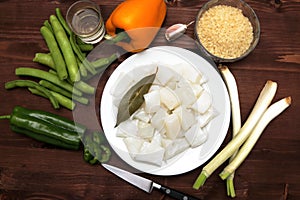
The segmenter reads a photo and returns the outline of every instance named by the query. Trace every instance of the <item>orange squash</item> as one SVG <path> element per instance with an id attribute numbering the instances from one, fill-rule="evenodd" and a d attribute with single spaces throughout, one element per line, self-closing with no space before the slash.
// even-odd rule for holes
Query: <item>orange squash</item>
<path id="1" fill-rule="evenodd" d="M 166 3 L 162 0 L 126 0 L 118 5 L 113 11 L 106 22 L 106 28 L 107 34 L 111 36 L 115 36 L 119 30 L 125 30 L 130 39 L 131 40 L 128 42 L 121 41 L 116 44 L 130 52 L 138 52 L 148 47 L 155 37 L 161 26 L 165 18 L 167 9 Z"/>

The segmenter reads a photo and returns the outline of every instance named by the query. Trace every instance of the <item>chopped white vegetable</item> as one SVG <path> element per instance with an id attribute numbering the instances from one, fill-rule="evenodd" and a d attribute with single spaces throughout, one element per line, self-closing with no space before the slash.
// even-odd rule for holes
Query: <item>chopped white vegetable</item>
<path id="1" fill-rule="evenodd" d="M 151 122 L 150 122 L 152 126 L 160 132 L 163 128 L 164 130 L 164 118 L 168 115 L 165 109 L 161 108 L 153 115 L 152 119 L 151 117 Z"/>
<path id="2" fill-rule="evenodd" d="M 190 85 L 193 91 L 195 96 L 198 98 L 201 94 L 204 89 L 199 83 L 191 83 Z"/>
<path id="3" fill-rule="evenodd" d="M 146 123 L 150 122 L 151 116 L 150 114 L 145 112 L 144 108 L 141 108 L 137 110 L 132 116 L 133 119 L 137 119 L 141 121 Z"/>
<path id="4" fill-rule="evenodd" d="M 214 118 L 218 115 L 218 114 L 217 110 L 213 107 L 210 107 L 204 114 L 200 114 L 197 119 L 198 123 L 199 123 L 200 127 L 204 127 Z"/>
<path id="5" fill-rule="evenodd" d="M 178 114 L 173 113 L 171 114 L 166 116 L 164 121 L 166 132 L 166 134 L 167 138 L 172 139 L 176 139 L 179 134 L 181 130 L 180 120 L 179 119 L 177 115 Z"/>
<path id="6" fill-rule="evenodd" d="M 172 89 L 170 90 L 175 90 L 177 86 L 178 82 L 178 80 L 174 79 L 170 80 L 165 86 L 166 87 Z"/>
<path id="7" fill-rule="evenodd" d="M 160 94 L 159 90 L 154 90 L 144 95 L 145 105 L 145 107 L 144 108 L 147 113 L 152 113 L 157 112 L 160 108 Z"/>
<path id="8" fill-rule="evenodd" d="M 185 134 L 185 137 L 188 142 L 191 146 L 193 148 L 197 147 L 202 144 L 207 140 L 208 135 L 206 131 L 201 128 L 198 124 L 194 124 Z"/>
<path id="9" fill-rule="evenodd" d="M 161 141 L 160 134 L 156 134 L 151 142 L 144 142 L 140 149 L 139 153 L 135 155 L 134 159 L 138 161 L 140 161 L 152 164 L 159 166 L 163 165 L 162 164 L 165 152 L 165 149 L 160 145 Z"/>
<path id="10" fill-rule="evenodd" d="M 160 89 L 160 84 L 152 84 L 149 90 L 149 92 L 155 91 Z"/>
<path id="11" fill-rule="evenodd" d="M 185 106 L 191 105 L 197 100 L 196 96 L 195 96 L 193 91 L 191 87 L 190 87 L 188 83 L 186 83 L 185 86 L 181 86 L 177 87 L 176 88 L 174 91 L 180 100 L 182 106 L 183 105 L 187 105 Z"/>
<path id="12" fill-rule="evenodd" d="M 188 130 L 192 125 L 196 123 L 196 117 L 194 113 L 194 112 L 189 109 L 188 109 L 184 106 L 180 106 L 174 110 L 173 113 L 176 113 L 178 116 L 179 117 L 181 126 L 183 130 L 184 131 Z"/>
<path id="13" fill-rule="evenodd" d="M 138 120 L 131 120 L 129 119 L 125 121 L 121 123 L 120 123 L 117 129 L 117 136 L 120 137 L 137 137 L 138 133 Z"/>
<path id="14" fill-rule="evenodd" d="M 202 78 L 202 74 L 197 70 L 192 67 L 194 66 L 189 65 L 188 67 L 187 65 L 183 71 L 183 74 L 182 74 L 185 79 L 191 81 L 193 83 L 199 83 Z"/>
<path id="15" fill-rule="evenodd" d="M 113 98 L 113 105 L 118 106 L 121 96 L 136 82 L 147 75 L 157 72 L 155 79 L 147 94 L 144 94 L 144 103 L 129 119 L 119 124 L 117 131 L 117 136 L 122 137 L 130 155 L 133 160 L 160 166 L 166 161 L 171 158 L 190 148 L 194 148 L 204 143 L 208 139 L 208 134 L 205 127 L 218 113 L 212 105 L 212 97 L 203 84 L 209 81 L 200 72 L 188 63 L 178 63 L 171 66 L 168 65 L 162 66 L 155 64 L 136 68 L 137 71 L 124 75 L 122 72 L 117 82 L 111 90 Z"/>
<path id="16" fill-rule="evenodd" d="M 180 105 L 180 100 L 174 91 L 169 88 L 165 87 L 161 87 L 163 88 L 160 88 L 160 98 L 161 104 L 170 110 L 172 110 L 178 106 Z"/>
<path id="17" fill-rule="evenodd" d="M 208 83 L 208 78 L 207 77 L 203 75 L 200 81 L 200 83 L 201 85 L 206 83 L 207 81 Z"/>
<path id="18" fill-rule="evenodd" d="M 212 99 L 211 95 L 206 91 L 203 91 L 199 98 L 197 100 L 192 106 L 192 109 L 200 113 L 201 114 L 205 113 L 210 107 L 212 104 Z"/>
<path id="19" fill-rule="evenodd" d="M 134 78 L 128 73 L 124 74 L 126 73 L 121 72 L 117 80 L 111 88 L 109 93 L 115 97 L 119 98 L 119 97 L 124 95 L 129 88 L 134 84 Z"/>
<path id="20" fill-rule="evenodd" d="M 151 139 L 153 137 L 155 129 L 154 128 L 150 123 L 147 123 L 140 121 L 138 123 L 138 136 L 145 139 Z"/>
<path id="21" fill-rule="evenodd" d="M 189 148 L 189 144 L 185 138 L 174 139 L 165 149 L 165 152 L 164 159 L 167 160 L 175 156 Z"/>
<path id="22" fill-rule="evenodd" d="M 126 137 L 128 138 L 124 138 L 123 140 L 126 146 L 131 157 L 134 159 L 136 155 L 137 154 L 139 153 L 142 146 L 145 141 L 142 139 L 134 137 Z"/>
<path id="23" fill-rule="evenodd" d="M 171 80 L 175 77 L 176 77 L 176 73 L 170 69 L 166 67 L 159 67 L 159 68 L 156 75 L 156 79 L 160 84 L 164 86 Z"/>

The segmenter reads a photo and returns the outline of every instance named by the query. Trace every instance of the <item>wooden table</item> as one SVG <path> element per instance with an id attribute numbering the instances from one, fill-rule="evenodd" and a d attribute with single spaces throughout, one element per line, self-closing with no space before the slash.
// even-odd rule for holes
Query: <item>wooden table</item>
<path id="1" fill-rule="evenodd" d="M 237 199 L 300 199 L 300 136 L 299 132 L 300 128 L 300 88 L 300 0 L 281 1 L 281 5 L 275 5 L 273 0 L 246 0 L 256 12 L 260 20 L 261 26 L 261 36 L 259 44 L 249 56 L 238 62 L 228 64 L 237 81 L 240 95 L 241 111 L 243 122 L 247 118 L 261 89 L 267 80 L 275 80 L 279 86 L 274 101 L 287 96 L 292 96 L 293 101 L 291 106 L 268 126 L 250 155 L 237 171 L 235 180 Z M 0 140 L 0 199 L 149 199 L 170 199 L 155 190 L 151 195 L 147 194 L 119 179 L 100 166 L 92 166 L 84 162 L 81 151 L 69 151 L 50 147 L 42 143 L 12 132 L 6 120 L 0 122 L 1 135 Z M 0 51 L 1 81 L 0 92 L 1 102 L 0 111 L 1 115 L 9 114 L 15 105 L 21 105 L 29 108 L 49 111 L 72 119 L 72 112 L 66 109 L 54 110 L 46 99 L 29 94 L 26 89 L 17 89 L 10 91 L 4 90 L 4 83 L 17 78 L 14 74 L 15 67 L 31 67 L 42 68 L 37 64 L 32 62 L 35 52 L 48 52 L 44 41 L 39 31 L 42 24 L 54 11 L 57 6 L 65 13 L 68 7 L 74 1 L 25 1 L 9 0 L 0 2 Z M 225 183 L 218 176 L 223 164 L 206 182 L 203 188 L 196 190 L 192 189 L 192 185 L 195 179 L 201 171 L 201 167 L 182 175 L 165 177 L 142 174 L 144 176 L 171 187 L 204 199 L 227 199 Z M 194 19 L 198 11 L 206 1 L 182 0 L 173 5 L 168 7 L 167 16 L 163 26 L 167 27 L 175 23 L 186 23 Z M 105 20 L 120 1 L 101 0 L 96 2 L 100 4 L 103 16 Z M 193 38 L 194 31 L 192 27 L 187 30 L 187 35 Z M 230 140 L 230 130 L 222 146 Z"/>

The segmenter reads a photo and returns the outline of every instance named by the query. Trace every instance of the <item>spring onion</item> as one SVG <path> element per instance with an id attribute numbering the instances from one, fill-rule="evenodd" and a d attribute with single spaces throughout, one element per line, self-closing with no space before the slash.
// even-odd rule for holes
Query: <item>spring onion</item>
<path id="1" fill-rule="evenodd" d="M 241 148 L 238 153 L 229 165 L 228 164 L 220 174 L 220 176 L 223 180 L 230 176 L 241 164 L 249 154 L 252 149 L 261 135 L 263 131 L 270 122 L 287 108 L 291 103 L 291 97 L 287 97 L 278 101 L 270 106 L 265 112 L 259 121 L 246 141 Z"/>
<path id="2" fill-rule="evenodd" d="M 235 137 L 227 144 L 225 148 L 214 157 L 202 170 L 200 174 L 193 185 L 193 189 L 199 189 L 204 183 L 209 176 L 222 164 L 229 158 L 233 155 L 236 150 L 243 144 L 263 114 L 270 104 L 274 97 L 277 89 L 277 83 L 270 80 L 267 81 L 260 94 L 254 106 L 254 107 L 246 121 Z"/>
<path id="3" fill-rule="evenodd" d="M 232 138 L 234 138 L 237 134 L 241 127 L 241 121 L 240 106 L 238 90 L 236 81 L 233 75 L 230 71 L 228 67 L 226 66 L 221 65 L 219 68 L 227 87 L 229 93 L 231 105 L 231 109 L 232 117 L 231 115 L 232 121 Z M 226 180 L 227 195 L 232 197 L 236 197 L 235 192 L 233 178 L 234 180 L 234 173 L 233 171 L 230 175 Z M 231 157 L 229 161 L 230 162 L 231 162 L 237 153 L 237 150 Z"/>

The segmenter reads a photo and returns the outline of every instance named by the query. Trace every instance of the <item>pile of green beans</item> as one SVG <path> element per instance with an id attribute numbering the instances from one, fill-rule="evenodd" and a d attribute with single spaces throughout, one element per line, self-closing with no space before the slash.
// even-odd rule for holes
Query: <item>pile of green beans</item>
<path id="1" fill-rule="evenodd" d="M 29 76 L 39 79 L 39 83 L 31 80 L 14 80 L 6 83 L 4 88 L 9 89 L 17 87 L 27 87 L 29 91 L 33 94 L 48 98 L 55 109 L 57 109 L 61 106 L 71 110 L 75 108 L 77 102 L 85 105 L 89 103 L 89 99 L 84 95 L 93 95 L 95 92 L 95 88 L 84 81 L 86 81 L 103 70 L 103 68 L 108 66 L 117 59 L 117 55 L 113 54 L 108 57 L 101 58 L 95 61 L 91 62 L 86 58 L 86 54 L 93 49 L 93 45 L 83 43 L 71 30 L 67 24 L 59 8 L 55 8 L 55 14 L 50 15 L 49 20 L 45 20 L 40 30 L 49 50 L 48 54 L 39 52 L 35 54 L 33 61 L 49 68 L 49 71 L 34 68 L 22 67 L 16 69 L 15 74 L 19 76 Z"/>

